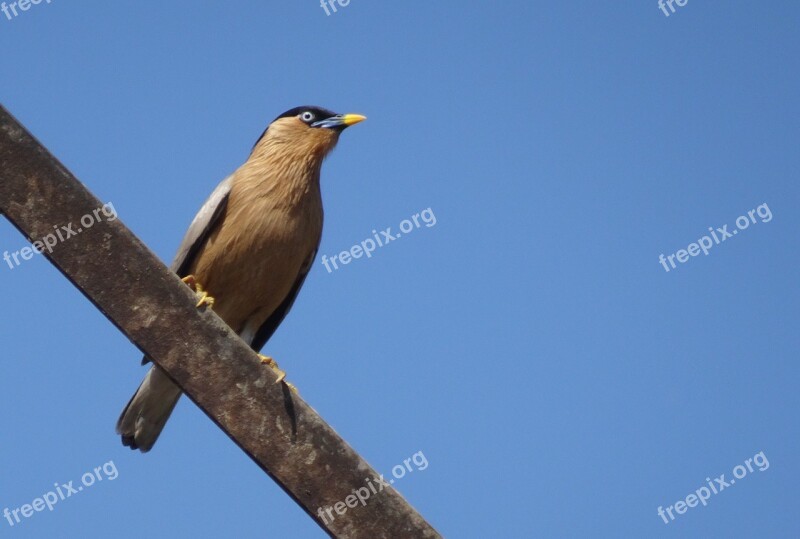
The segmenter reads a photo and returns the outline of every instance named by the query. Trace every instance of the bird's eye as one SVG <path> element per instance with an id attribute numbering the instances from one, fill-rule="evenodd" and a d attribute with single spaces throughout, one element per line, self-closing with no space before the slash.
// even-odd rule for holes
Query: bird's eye
<path id="1" fill-rule="evenodd" d="M 305 111 L 307 112 L 303 112 L 300 116 L 300 119 L 304 122 L 309 123 L 314 120 L 315 117 L 313 113 L 309 111 Z"/>

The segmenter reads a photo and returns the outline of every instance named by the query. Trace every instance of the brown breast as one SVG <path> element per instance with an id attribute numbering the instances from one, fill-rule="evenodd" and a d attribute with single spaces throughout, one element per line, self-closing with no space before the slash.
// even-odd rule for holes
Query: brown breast
<path id="1" fill-rule="evenodd" d="M 319 245 L 322 229 L 323 212 L 319 184 L 319 172 L 295 167 L 267 167 L 248 162 L 236 172 L 226 212 L 218 226 L 196 258 L 190 271 L 215 299 L 214 311 L 236 332 L 241 332 L 248 319 L 252 325 L 254 316 L 263 322 L 287 297 L 303 266 Z"/>

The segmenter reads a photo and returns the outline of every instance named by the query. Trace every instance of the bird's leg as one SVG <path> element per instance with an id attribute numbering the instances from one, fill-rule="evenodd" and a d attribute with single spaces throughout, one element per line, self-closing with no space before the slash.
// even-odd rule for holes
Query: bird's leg
<path id="1" fill-rule="evenodd" d="M 194 275 L 189 275 L 180 279 L 188 285 L 191 290 L 194 291 L 198 299 L 196 306 L 198 308 L 204 305 L 208 305 L 209 309 L 214 307 L 215 299 L 207 293 L 196 279 Z"/>
<path id="2" fill-rule="evenodd" d="M 276 361 L 271 357 L 260 354 L 258 354 L 262 364 L 268 365 L 278 376 L 276 383 L 284 382 L 293 392 L 297 393 L 297 389 L 294 385 L 290 383 L 285 381 L 286 373 L 281 369 L 279 367 Z"/>

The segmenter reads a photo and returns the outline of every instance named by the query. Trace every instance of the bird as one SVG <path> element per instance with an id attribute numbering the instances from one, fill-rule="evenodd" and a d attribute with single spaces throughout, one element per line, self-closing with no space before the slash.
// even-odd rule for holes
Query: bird
<path id="1" fill-rule="evenodd" d="M 302 106 L 289 109 L 270 123 L 255 143 L 246 161 L 218 185 L 193 219 L 170 267 L 198 296 L 197 308 L 209 307 L 257 353 L 265 345 L 289 312 L 310 270 L 320 243 L 323 224 L 323 208 L 320 187 L 321 164 L 336 145 L 343 130 L 367 119 L 361 114 L 338 114 L 319 106 Z M 124 446 L 146 453 L 152 449 L 183 392 L 155 363 L 121 414 L 115 429 Z M 262 362 L 274 368 L 280 383 L 286 375 L 271 357 L 261 356 Z M 145 356 L 143 365 L 151 361 Z"/>

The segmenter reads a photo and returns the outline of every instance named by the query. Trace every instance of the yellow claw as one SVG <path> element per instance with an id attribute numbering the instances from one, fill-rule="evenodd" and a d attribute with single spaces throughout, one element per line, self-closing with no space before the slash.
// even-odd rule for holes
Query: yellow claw
<path id="1" fill-rule="evenodd" d="M 199 299 L 196 305 L 197 309 L 206 304 L 209 308 L 213 308 L 215 301 L 216 300 L 205 291 L 198 290 L 197 294 L 199 295 Z"/>
<path id="2" fill-rule="evenodd" d="M 189 275 L 180 279 L 188 285 L 190 289 L 194 291 L 199 300 L 196 305 L 197 309 L 201 307 L 206 304 L 209 308 L 213 308 L 215 301 L 214 297 L 210 296 L 196 279 L 194 275 Z"/>
<path id="3" fill-rule="evenodd" d="M 286 375 L 285 371 L 280 369 L 276 361 L 271 357 L 260 354 L 258 354 L 262 364 L 269 365 L 272 369 L 278 376 L 276 383 L 285 383 L 288 388 L 294 393 L 298 394 L 298 390 L 294 385 L 287 381 L 285 381 Z"/>
<path id="4" fill-rule="evenodd" d="M 261 360 L 261 363 L 270 366 L 272 369 L 278 376 L 276 383 L 280 383 L 285 379 L 286 375 L 285 371 L 281 370 L 278 365 L 276 361 L 271 357 L 260 354 L 258 354 Z"/>

